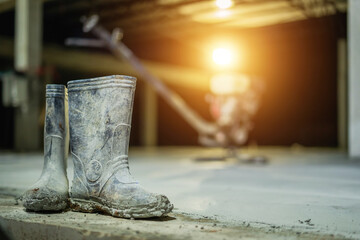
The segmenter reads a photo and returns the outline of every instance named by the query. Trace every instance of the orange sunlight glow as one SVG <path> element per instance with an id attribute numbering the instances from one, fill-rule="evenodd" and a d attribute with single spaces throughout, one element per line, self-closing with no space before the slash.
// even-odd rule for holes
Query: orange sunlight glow
<path id="1" fill-rule="evenodd" d="M 233 63 L 234 57 L 233 52 L 228 48 L 217 48 L 213 50 L 212 57 L 213 61 L 217 64 L 221 66 L 227 66 Z"/>
<path id="2" fill-rule="evenodd" d="M 211 79 L 210 84 L 210 88 L 211 92 L 218 95 L 235 94 L 241 94 L 245 92 L 249 89 L 250 82 L 250 78 L 248 76 L 241 74 L 229 72 L 230 73 L 221 73 L 214 75 Z"/>
<path id="3" fill-rule="evenodd" d="M 232 6 L 233 3 L 232 0 L 216 0 L 216 2 L 215 3 L 218 8 L 222 9 L 226 9 Z"/>
<path id="4" fill-rule="evenodd" d="M 226 18 L 231 16 L 231 12 L 228 10 L 219 10 L 215 12 L 214 15 L 215 17 L 220 19 L 222 18 Z"/>

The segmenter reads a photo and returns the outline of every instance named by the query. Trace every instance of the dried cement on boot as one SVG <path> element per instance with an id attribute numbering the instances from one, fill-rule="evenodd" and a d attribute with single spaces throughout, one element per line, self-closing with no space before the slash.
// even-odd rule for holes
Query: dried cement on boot
<path id="1" fill-rule="evenodd" d="M 39 180 L 26 191 L 22 197 L 24 206 L 27 210 L 36 211 L 57 211 L 65 209 L 68 205 L 68 180 L 66 174 L 66 155 L 68 147 L 67 134 L 68 136 L 68 124 L 66 116 L 66 89 L 64 85 L 48 84 L 46 88 L 46 111 L 44 131 L 44 161 L 43 170 Z"/>
<path id="2" fill-rule="evenodd" d="M 64 209 L 67 208 L 68 204 L 68 195 L 66 194 L 60 194 L 56 191 L 46 188 L 42 188 L 42 190 L 39 189 L 39 188 L 35 188 L 30 191 L 36 192 L 36 196 L 35 197 L 33 193 L 30 197 L 25 195 L 22 199 L 23 199 L 23 204 L 27 210 L 36 211 L 59 211 Z"/>
<path id="3" fill-rule="evenodd" d="M 130 174 L 128 162 L 128 152 L 134 96 L 135 92 L 136 79 L 132 77 L 116 75 L 112 76 L 90 79 L 72 81 L 68 82 L 69 94 L 69 110 L 70 132 L 71 152 L 74 165 L 74 176 L 70 193 L 72 208 L 77 211 L 90 212 L 103 212 L 116 217 L 133 218 L 144 218 L 164 216 L 172 210 L 173 206 L 168 199 L 164 196 L 148 192 L 139 185 Z"/>

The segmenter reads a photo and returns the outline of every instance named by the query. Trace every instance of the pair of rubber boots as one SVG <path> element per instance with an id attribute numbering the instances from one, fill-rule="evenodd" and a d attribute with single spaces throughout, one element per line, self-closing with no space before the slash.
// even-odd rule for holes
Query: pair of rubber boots
<path id="1" fill-rule="evenodd" d="M 131 120 L 136 82 L 136 78 L 116 75 L 98 78 L 72 81 L 68 82 L 68 91 L 64 85 L 50 84 L 46 86 L 46 113 L 44 131 L 44 166 L 40 179 L 21 197 L 26 210 L 39 211 L 60 211 L 66 209 L 70 203 L 71 210 L 85 212 L 103 212 L 116 217 L 133 218 L 144 218 L 164 216 L 172 210 L 173 206 L 166 196 L 150 193 L 144 190 L 131 176 L 128 163 L 128 149 L 131 126 Z M 66 168 L 68 141 L 68 126 L 70 126 L 70 146 L 74 167 L 74 174 L 71 189 L 69 190 Z M 69 101 L 69 109 L 66 108 Z"/>

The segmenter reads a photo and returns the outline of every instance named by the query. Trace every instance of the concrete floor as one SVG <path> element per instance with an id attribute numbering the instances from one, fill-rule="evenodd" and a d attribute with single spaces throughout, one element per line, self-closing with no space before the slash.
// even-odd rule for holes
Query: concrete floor
<path id="1" fill-rule="evenodd" d="M 169 230 L 159 229 L 157 231 L 166 235 L 167 231 L 184 227 L 180 235 L 188 228 L 193 229 L 205 223 L 207 229 L 212 227 L 222 231 L 218 239 L 236 239 L 240 236 L 246 236 L 250 239 L 360 239 L 360 161 L 346 159 L 346 154 L 335 150 L 328 149 L 274 148 L 246 149 L 241 152 L 245 155 L 263 155 L 270 159 L 269 165 L 255 165 L 245 164 L 233 159 L 223 162 L 219 161 L 201 162 L 193 160 L 199 157 L 208 157 L 221 156 L 224 150 L 218 149 L 190 148 L 156 148 L 152 149 L 132 148 L 130 154 L 130 167 L 133 175 L 147 189 L 167 195 L 175 206 L 173 217 L 176 221 L 158 222 L 152 228 L 166 225 Z M 42 165 L 42 154 L 24 154 L 2 153 L 0 157 L 0 195 L 15 195 L 22 192 L 40 177 Z M 39 221 L 33 218 L 34 214 L 26 213 L 20 205 L 13 208 L 5 207 L 0 209 L 0 216 L 9 220 L 7 224 L 18 215 L 31 221 Z M 97 218 L 106 221 L 124 221 L 105 216 L 99 216 L 89 213 L 95 222 Z M 69 160 L 68 175 L 72 179 L 72 164 Z M 189 234 L 197 239 L 202 238 L 189 230 Z M 204 235 L 204 239 L 215 238 L 214 234 L 210 236 Z M 233 233 L 228 235 L 224 228 L 230 229 Z M 4 198 L 5 206 L 11 201 Z M 141 230 L 141 222 L 136 221 Z M 144 221 L 144 226 L 152 223 Z M 72 216 L 77 213 L 67 212 Z"/>

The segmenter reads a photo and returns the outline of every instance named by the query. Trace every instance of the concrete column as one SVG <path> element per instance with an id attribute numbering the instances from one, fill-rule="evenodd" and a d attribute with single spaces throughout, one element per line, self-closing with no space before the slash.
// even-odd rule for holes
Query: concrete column
<path id="1" fill-rule="evenodd" d="M 42 0 L 16 0 L 15 13 L 15 69 L 22 72 L 26 72 L 30 74 L 34 74 L 41 64 L 42 31 Z"/>
<path id="2" fill-rule="evenodd" d="M 349 148 L 349 156 L 353 158 L 360 157 L 360 13 L 360 0 L 348 0 L 348 42 L 349 64 L 349 86 L 348 84 L 349 92 L 348 100 L 349 104 L 349 113 L 348 130 L 349 138 L 348 142 Z"/>
<path id="3" fill-rule="evenodd" d="M 141 109 L 141 130 L 140 128 L 141 140 L 140 138 L 141 145 L 148 147 L 155 146 L 157 145 L 157 95 L 156 93 L 149 84 L 145 84 L 142 98 Z"/>
<path id="4" fill-rule="evenodd" d="M 347 149 L 348 135 L 348 122 L 347 117 L 348 113 L 347 108 L 347 98 L 348 94 L 347 83 L 347 44 L 346 39 L 338 39 L 337 64 L 337 68 L 338 72 L 337 81 L 337 99 L 338 131 L 338 147 L 343 150 Z"/>
<path id="5" fill-rule="evenodd" d="M 39 118 L 41 93 L 41 87 L 36 74 L 41 64 L 42 29 L 42 0 L 16 0 L 15 11 L 15 69 L 25 74 L 27 85 L 28 99 L 21 106 L 16 109 L 15 116 L 15 149 L 21 151 L 26 151 L 39 150 L 41 146 L 41 131 L 39 122 Z"/>

